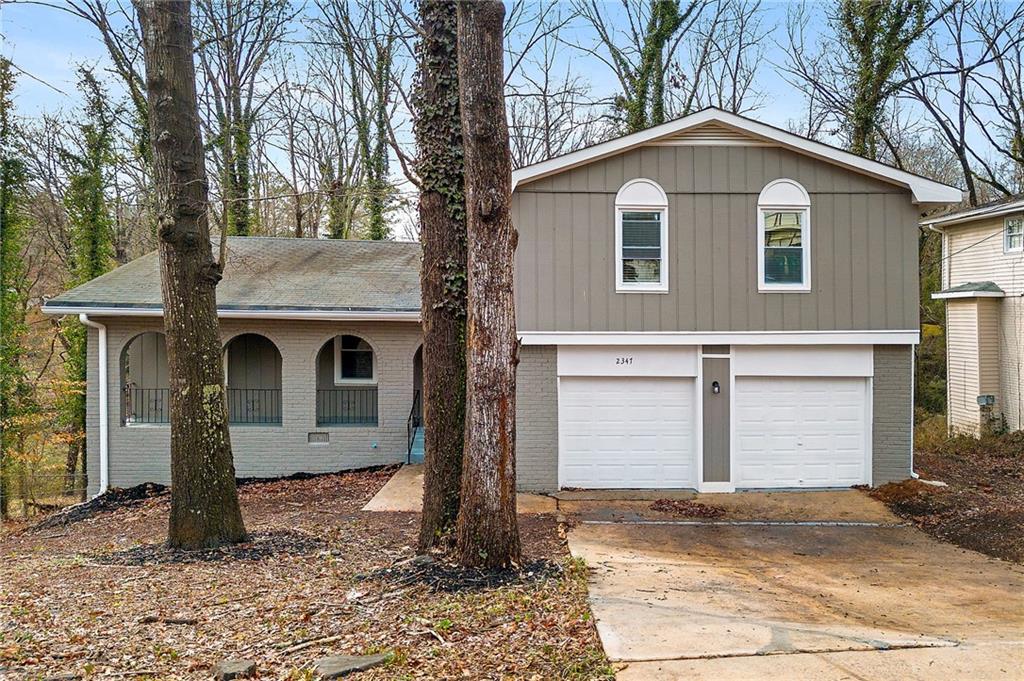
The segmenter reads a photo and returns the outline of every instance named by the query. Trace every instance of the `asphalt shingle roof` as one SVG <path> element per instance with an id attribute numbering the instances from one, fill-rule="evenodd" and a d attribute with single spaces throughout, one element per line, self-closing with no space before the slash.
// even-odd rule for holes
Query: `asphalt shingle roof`
<path id="1" fill-rule="evenodd" d="M 418 311 L 420 307 L 420 247 L 418 243 L 407 242 L 245 237 L 229 237 L 224 277 L 217 288 L 218 309 L 226 310 L 377 311 Z M 159 260 L 156 252 L 152 252 L 52 299 L 46 305 L 64 307 L 161 308 Z"/>
<path id="2" fill-rule="evenodd" d="M 981 282 L 970 282 L 951 287 L 938 293 L 942 294 L 972 292 L 981 292 L 1004 293 L 1003 289 L 991 281 L 985 281 Z"/>

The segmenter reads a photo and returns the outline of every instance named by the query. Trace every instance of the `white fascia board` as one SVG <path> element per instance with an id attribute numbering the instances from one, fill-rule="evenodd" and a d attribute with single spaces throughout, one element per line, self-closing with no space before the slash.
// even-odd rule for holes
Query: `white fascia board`
<path id="1" fill-rule="evenodd" d="M 420 313 L 411 311 L 392 312 L 386 311 L 334 311 L 256 310 L 220 309 L 217 317 L 224 318 L 306 320 L 343 321 L 420 321 Z M 64 315 L 75 315 L 83 313 L 100 317 L 162 317 L 162 308 L 85 307 L 45 305 L 41 309 L 44 314 L 59 316 Z"/>
<path id="2" fill-rule="evenodd" d="M 1024 211 L 1024 200 L 1016 202 L 992 207 L 975 209 L 928 218 L 920 222 L 920 226 L 926 226 L 938 230 L 942 228 L 972 222 L 983 219 L 1003 216 Z"/>
<path id="3" fill-rule="evenodd" d="M 961 189 L 903 171 L 750 119 L 718 109 L 705 110 L 644 130 L 519 169 L 513 172 L 513 190 L 520 184 L 541 178 L 616 154 L 709 122 L 716 122 L 763 139 L 774 141 L 783 147 L 845 167 L 852 170 L 909 188 L 916 204 L 948 204 L 960 202 L 964 196 Z"/>
<path id="4" fill-rule="evenodd" d="M 847 331 L 805 331 L 799 332 L 777 331 L 727 332 L 518 332 L 523 345 L 753 345 L 873 345 L 877 344 L 912 345 L 919 343 L 920 331 L 912 330 Z"/>
<path id="5" fill-rule="evenodd" d="M 936 300 L 957 299 L 982 298 L 1002 298 L 1006 296 L 1005 292 L 983 291 L 959 291 L 946 293 L 939 292 L 931 294 L 931 298 Z"/>

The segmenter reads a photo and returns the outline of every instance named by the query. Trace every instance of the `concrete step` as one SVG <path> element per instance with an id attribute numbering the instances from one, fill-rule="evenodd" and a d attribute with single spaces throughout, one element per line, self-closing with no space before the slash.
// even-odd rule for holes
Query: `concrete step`
<path id="1" fill-rule="evenodd" d="M 410 456 L 410 463 L 422 463 L 424 459 L 424 431 L 423 427 L 417 427 L 414 434 Z"/>

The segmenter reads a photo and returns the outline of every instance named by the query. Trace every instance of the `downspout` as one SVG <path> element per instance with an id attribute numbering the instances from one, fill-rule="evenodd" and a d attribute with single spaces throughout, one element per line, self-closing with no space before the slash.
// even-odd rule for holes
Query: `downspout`
<path id="1" fill-rule="evenodd" d="M 99 406 L 99 487 L 96 497 L 107 491 L 109 484 L 108 417 L 109 419 L 108 380 L 107 326 L 106 325 L 89 319 L 87 314 L 81 313 L 79 317 L 80 322 L 84 325 L 98 330 L 98 366 Z"/>

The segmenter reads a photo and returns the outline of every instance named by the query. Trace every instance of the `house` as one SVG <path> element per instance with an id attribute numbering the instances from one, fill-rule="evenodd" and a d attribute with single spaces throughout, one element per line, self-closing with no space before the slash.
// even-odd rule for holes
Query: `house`
<path id="1" fill-rule="evenodd" d="M 941 292 L 933 294 L 933 298 L 944 300 L 946 308 L 947 382 L 947 419 L 951 432 L 976 435 L 993 430 L 1019 430 L 1024 428 L 1024 403 L 1022 399 L 1022 365 L 1024 358 L 1024 196 L 1018 196 L 928 219 L 923 224 L 942 234 Z"/>
<path id="2" fill-rule="evenodd" d="M 908 477 L 912 469 L 912 363 L 918 332 L 917 221 L 924 211 L 961 200 L 959 190 L 733 114 L 712 109 L 515 171 L 512 216 L 520 235 L 516 264 L 517 319 L 523 346 L 518 370 L 517 459 L 520 488 L 544 491 L 562 488 L 685 488 L 721 492 L 751 488 L 822 488 L 881 483 Z M 236 468 L 242 477 L 334 470 L 406 460 L 413 437 L 419 376 L 418 245 L 400 243 L 230 238 L 227 271 L 218 290 Z M 90 488 L 169 479 L 166 385 L 157 261 L 151 254 L 47 302 L 46 313 L 83 315 L 89 324 L 89 437 L 90 463 Z"/>

